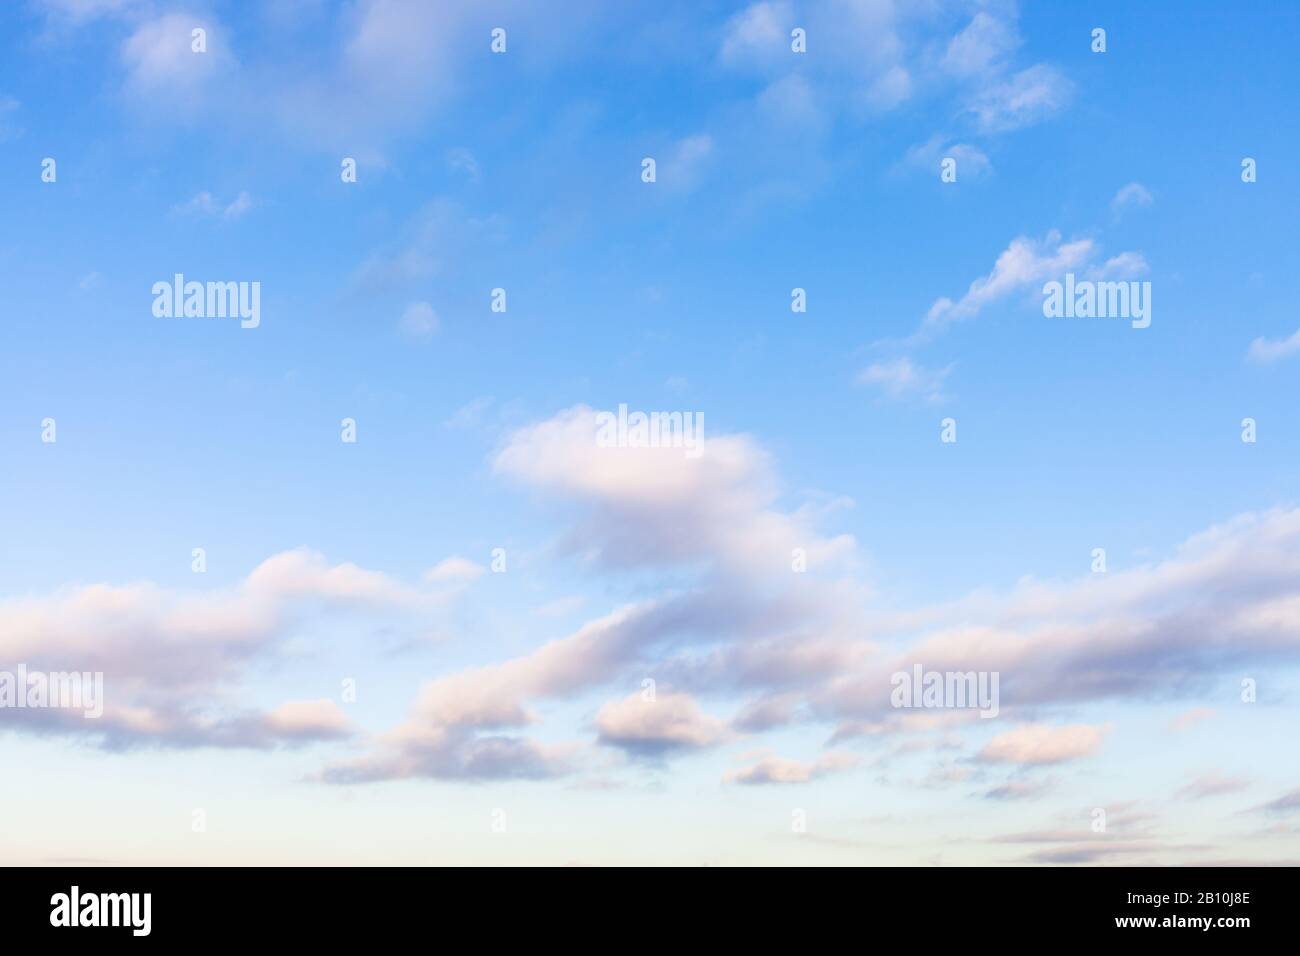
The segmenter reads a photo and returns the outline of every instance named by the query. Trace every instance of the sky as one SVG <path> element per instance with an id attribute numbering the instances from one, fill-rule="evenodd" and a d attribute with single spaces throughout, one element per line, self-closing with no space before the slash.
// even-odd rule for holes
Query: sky
<path id="1" fill-rule="evenodd" d="M 102 674 L 102 711 L 0 705 L 0 862 L 17 863 L 440 865 L 1153 865 L 1300 863 L 1300 500 L 1300 266 L 1295 239 L 1299 9 L 1273 5 L 794 0 L 629 3 L 17 0 L 0 8 L 0 260 L 6 337 L 0 353 L 0 672 Z M 897 674 L 926 673 L 997 676 L 996 716 L 947 699 L 896 707 Z M 166 314 L 175 275 L 187 282 L 256 284 L 257 315 Z M 1122 283 L 1146 315 L 1048 315 L 1045 288 L 1070 283 Z M 622 407 L 696 423 L 703 443 L 598 440 L 602 420 Z"/>

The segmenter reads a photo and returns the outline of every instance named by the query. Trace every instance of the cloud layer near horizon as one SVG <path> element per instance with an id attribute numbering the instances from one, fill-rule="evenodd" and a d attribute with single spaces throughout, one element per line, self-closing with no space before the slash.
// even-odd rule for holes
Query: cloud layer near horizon
<path id="1" fill-rule="evenodd" d="M 580 405 L 513 433 L 493 459 L 498 474 L 557 497 L 571 517 L 563 547 L 599 574 L 654 570 L 675 572 L 675 586 L 609 612 L 514 659 L 435 678 L 424 685 L 406 723 L 376 737 L 369 753 L 327 767 L 323 779 L 340 782 L 415 776 L 455 779 L 557 776 L 580 772 L 598 740 L 632 758 L 694 750 L 795 723 L 823 724 L 835 741 L 886 737 L 934 728 L 935 713 L 900 711 L 890 706 L 890 676 L 919 664 L 931 671 L 999 671 L 1003 712 L 1023 725 L 1001 731 L 978 752 L 980 759 L 1028 766 L 1085 758 L 1103 743 L 1097 727 L 1050 727 L 1041 715 L 1094 701 L 1194 696 L 1209 680 L 1300 655 L 1300 509 L 1243 515 L 1194 536 L 1165 562 L 1067 582 L 1024 582 L 1002 595 L 984 594 L 899 615 L 874 613 L 852 538 L 820 536 L 816 512 L 775 508 L 778 487 L 765 453 L 748 436 L 710 435 L 698 459 L 672 448 L 604 448 L 595 441 L 596 413 Z M 0 717 L 9 726 L 99 734 L 112 745 L 265 746 L 348 734 L 340 715 L 321 707 L 220 714 L 216 702 L 255 657 L 268 654 L 312 608 L 341 607 L 370 613 L 419 612 L 445 603 L 483 570 L 462 558 L 443 560 L 416 586 L 300 549 L 273 556 L 232 590 L 176 593 L 150 585 L 95 585 L 0 603 L 0 655 L 45 670 L 104 671 L 113 691 L 102 721 Z M 595 719 L 597 738 L 543 746 L 524 732 L 540 723 L 536 701 L 573 699 L 613 689 Z M 707 716 L 697 701 L 738 696 L 746 703 L 728 719 Z M 657 701 L 647 704 L 628 694 L 648 674 L 662 685 Z M 940 714 L 948 730 L 971 726 L 968 712 Z M 810 572 L 795 573 L 790 557 L 802 549 Z"/>

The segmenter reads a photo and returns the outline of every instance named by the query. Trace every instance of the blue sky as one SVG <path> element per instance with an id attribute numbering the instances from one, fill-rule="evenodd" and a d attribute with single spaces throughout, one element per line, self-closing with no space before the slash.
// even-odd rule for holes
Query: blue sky
<path id="1" fill-rule="evenodd" d="M 49 0 L 8 4 L 0 15 L 0 248 L 9 346 L 0 353 L 0 666 L 104 672 L 105 717 L 0 710 L 0 750 L 42 785 L 6 793 L 0 859 L 147 862 L 1177 863 L 1296 860 L 1295 670 L 1300 634 L 1296 306 L 1294 44 L 1300 11 L 1193 5 L 825 2 L 598 4 L 319 2 L 190 5 L 133 0 Z M 1003 675 L 1000 717 L 890 712 L 889 674 L 913 664 Z M 675 448 L 596 448 L 591 417 L 616 407 L 703 414 L 706 452 L 695 462 Z M 1065 275 L 1151 283 L 1151 327 L 1120 318 L 1045 318 L 1041 287 Z M 261 322 L 153 315 L 151 286 L 173 277 L 261 283 Z M 943 158 L 957 158 L 957 182 L 940 181 Z"/>

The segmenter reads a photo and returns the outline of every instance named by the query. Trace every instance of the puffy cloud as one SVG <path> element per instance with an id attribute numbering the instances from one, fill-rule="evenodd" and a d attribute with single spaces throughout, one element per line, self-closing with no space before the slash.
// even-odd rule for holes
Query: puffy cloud
<path id="1" fill-rule="evenodd" d="M 139 23 L 123 45 L 121 56 L 126 73 L 124 86 L 133 99 L 149 103 L 152 110 L 164 105 L 173 109 L 194 110 L 201 106 L 219 78 L 228 77 L 236 64 L 227 44 L 225 28 L 212 17 L 181 13 L 170 13 Z M 193 50 L 192 32 L 197 29 L 205 30 L 205 53 Z"/>
<path id="2" fill-rule="evenodd" d="M 280 553 L 264 561 L 249 574 L 245 586 L 251 594 L 272 598 L 316 598 L 328 601 L 351 602 L 374 605 L 416 605 L 428 599 L 429 595 L 406 585 L 380 572 L 363 569 L 352 563 L 329 565 L 320 553 L 303 548 Z"/>
<path id="3" fill-rule="evenodd" d="M 404 311 L 399 323 L 399 330 L 403 336 L 413 341 L 428 341 L 439 329 L 439 320 L 433 308 L 428 302 L 421 301 L 410 304 Z"/>
<path id="4" fill-rule="evenodd" d="M 806 126 L 815 128 L 821 126 L 825 118 L 813 86 L 806 78 L 799 74 L 790 74 L 773 82 L 764 89 L 757 99 L 757 105 L 764 115 L 781 123 L 793 126 Z"/>
<path id="5" fill-rule="evenodd" d="M 276 707 L 265 715 L 265 724 L 276 733 L 288 737 L 303 737 L 307 738 L 343 736 L 348 733 L 349 721 L 338 705 L 327 698 L 313 700 L 291 701 Z"/>
<path id="6" fill-rule="evenodd" d="M 533 701 L 571 695 L 647 672 L 690 694 L 740 692 L 750 695 L 735 726 L 755 732 L 795 720 L 836 724 L 835 739 L 871 738 L 905 732 L 960 732 L 979 724 L 973 712 L 904 712 L 890 707 L 890 675 L 921 662 L 928 670 L 1000 673 L 1003 709 L 1055 707 L 1109 699 L 1184 694 L 1249 659 L 1300 656 L 1300 510 L 1247 515 L 1193 537 L 1167 562 L 1070 582 L 1025 581 L 1005 595 L 981 593 L 951 604 L 887 616 L 868 614 L 860 582 L 817 582 L 812 575 L 790 575 L 786 558 L 795 541 L 830 560 L 842 547 L 813 533 L 814 514 L 776 512 L 766 455 L 747 436 L 710 435 L 697 459 L 678 448 L 613 448 L 597 444 L 595 412 L 579 405 L 510 435 L 493 459 L 495 471 L 578 504 L 577 524 L 567 544 L 605 569 L 693 568 L 700 586 L 622 609 L 517 659 L 434 680 L 424 688 L 410 719 L 358 765 L 334 768 L 332 779 L 374 779 L 401 775 L 463 776 L 472 772 L 507 773 L 505 764 L 474 759 L 480 745 L 525 759 L 531 776 L 571 771 L 570 754 L 540 753 L 515 732 L 536 722 Z M 1099 747 L 1105 728 L 1029 725 L 996 736 L 980 753 L 981 761 L 1037 765 L 1081 757 Z M 886 643 L 870 640 L 880 630 L 894 636 Z"/>
<path id="7" fill-rule="evenodd" d="M 731 18 L 723 28 L 718 59 L 728 67 L 780 78 L 769 84 L 759 104 L 770 111 L 774 97 L 790 101 L 778 114 L 787 121 L 801 116 L 816 126 L 834 110 L 856 113 L 890 111 L 913 96 L 917 86 L 914 76 L 921 47 L 903 38 L 916 25 L 918 33 L 931 28 L 940 13 L 936 8 L 890 0 L 820 0 L 795 6 L 785 0 L 759 0 Z M 796 26 L 807 30 L 808 56 L 791 53 L 791 32 Z"/>
<path id="8" fill-rule="evenodd" d="M 409 777 L 472 779 L 504 776 L 547 777 L 570 772 L 566 748 L 546 748 L 520 736 L 498 733 L 504 729 L 525 727 L 538 719 L 527 707 L 531 699 L 567 695 L 609 680 L 633 655 L 642 642 L 656 638 L 662 626 L 658 604 L 630 606 L 588 623 L 569 636 L 546 644 L 529 654 L 495 665 L 490 665 L 435 679 L 423 685 L 408 721 L 382 737 L 371 754 L 326 768 L 324 779 L 330 782 L 357 782 Z"/>
<path id="9" fill-rule="evenodd" d="M 794 25 L 792 5 L 784 0 L 763 0 L 734 15 L 724 27 L 720 55 L 724 63 L 737 64 L 770 61 L 789 52 L 789 33 Z"/>
<path id="10" fill-rule="evenodd" d="M 913 83 L 911 74 L 904 66 L 896 65 L 884 71 L 868 85 L 863 95 L 863 100 L 870 108 L 881 111 L 889 111 L 899 106 L 911 96 L 913 91 Z"/>
<path id="11" fill-rule="evenodd" d="M 1248 515 L 1196 536 L 1165 563 L 1061 584 L 1025 581 L 1005 596 L 984 594 L 910 614 L 875 619 L 864 611 L 861 586 L 852 580 L 821 585 L 797 575 L 803 593 L 789 589 L 788 565 L 769 563 L 794 541 L 813 542 L 833 556 L 835 549 L 811 533 L 811 516 L 774 512 L 765 455 L 745 436 L 711 436 L 698 459 L 672 448 L 607 448 L 597 445 L 595 413 L 581 405 L 511 434 L 493 460 L 496 471 L 578 502 L 583 507 L 569 544 L 607 568 L 685 567 L 699 570 L 701 587 L 623 609 L 518 659 L 435 680 L 425 687 L 410 720 L 385 742 L 390 751 L 367 758 L 363 776 L 462 773 L 470 762 L 455 758 L 484 734 L 533 724 L 532 700 L 573 694 L 653 669 L 664 680 L 690 693 L 750 692 L 736 726 L 758 731 L 796 720 L 837 723 L 835 739 L 969 728 L 974 712 L 903 712 L 890 707 L 890 675 L 920 662 L 929 670 L 1000 673 L 1003 708 L 1057 706 L 1116 698 L 1183 693 L 1250 658 L 1299 654 L 1300 510 Z M 982 760 L 1036 765 L 1085 756 L 1100 744 L 1105 728 L 1030 725 L 997 736 L 979 753 Z M 567 765 L 523 751 L 536 771 L 565 772 Z M 874 626 L 907 636 L 882 645 L 867 639 Z"/>
<path id="12" fill-rule="evenodd" d="M 544 54 L 571 42 L 576 26 L 610 14 L 596 3 L 574 2 L 560 19 L 527 0 L 501 0 L 489 10 L 473 0 L 428 3 L 423 0 L 364 0 L 335 6 L 327 29 L 313 36 L 329 38 L 309 50 L 295 47 L 291 37 L 283 36 L 270 45 L 271 54 L 252 52 L 245 63 L 237 60 L 231 48 L 232 31 L 208 13 L 179 11 L 160 14 L 151 0 L 35 0 L 45 9 L 48 31 L 55 35 L 103 19 L 125 23 L 131 32 L 122 49 L 125 91 L 135 104 L 155 115 L 161 110 L 176 116 L 201 115 L 204 121 L 280 135 L 297 145 L 341 151 L 379 167 L 390 139 L 416 129 L 439 107 L 471 86 L 465 75 L 473 63 L 468 51 L 484 48 L 478 42 L 502 21 L 538 41 L 511 54 L 535 69 Z M 207 29 L 207 53 L 191 52 L 191 29 Z M 259 12 L 281 29 L 286 23 L 285 12 L 269 5 Z"/>
<path id="13" fill-rule="evenodd" d="M 665 154 L 659 159 L 656 174 L 657 183 L 663 188 L 670 191 L 686 191 L 697 185 L 703 176 L 714 152 L 714 141 L 712 136 L 706 133 L 697 133 L 677 140 L 669 145 Z"/>
<path id="14" fill-rule="evenodd" d="M 1005 762 L 1030 765 L 1058 763 L 1091 755 L 1100 747 L 1105 734 L 1109 728 L 1085 725 L 1055 727 L 1031 723 L 1000 734 L 987 743 L 979 753 L 978 759 L 985 762 Z"/>
<path id="15" fill-rule="evenodd" d="M 763 695 L 747 702 L 733 722 L 734 726 L 743 731 L 761 731 L 789 723 L 794 719 L 796 708 L 800 700 L 799 694 L 790 693 Z"/>
<path id="16" fill-rule="evenodd" d="M 645 700 L 639 692 L 624 699 L 602 705 L 596 717 L 600 742 L 620 748 L 636 755 L 657 756 L 673 751 L 701 749 L 714 746 L 726 740 L 730 732 L 725 722 L 704 713 L 689 695 L 682 693 L 660 693 L 652 700 Z"/>
<path id="17" fill-rule="evenodd" d="M 485 570 L 483 566 L 469 559 L 458 556 L 453 556 L 443 560 L 425 573 L 425 580 L 432 582 L 449 582 L 456 583 L 472 581 L 481 576 Z"/>
<path id="18" fill-rule="evenodd" d="M 1172 697 L 1201 692 L 1217 675 L 1236 674 L 1244 661 L 1300 660 L 1300 510 L 1280 510 L 1241 517 L 1192 537 L 1173 558 L 1156 565 L 1057 585 L 1028 581 L 1005 596 L 978 595 L 944 608 L 932 608 L 921 620 L 895 621 L 890 627 L 908 627 L 914 637 L 891 656 L 873 655 L 865 664 L 807 689 L 814 714 L 844 721 L 877 721 L 890 712 L 903 721 L 919 718 L 889 709 L 890 675 L 919 663 L 930 671 L 999 672 L 1002 709 L 1129 698 Z"/>
<path id="19" fill-rule="evenodd" d="M 791 588 L 791 548 L 805 547 L 811 567 L 851 552 L 852 541 L 825 541 L 813 531 L 813 513 L 786 514 L 769 508 L 773 493 L 764 457 L 746 436 L 709 436 L 699 457 L 689 457 L 683 448 L 623 448 L 598 445 L 596 413 L 582 405 L 512 433 L 493 460 L 497 472 L 581 502 L 593 515 L 570 539 L 575 549 L 612 568 L 692 566 L 706 577 L 703 586 L 623 607 L 521 657 L 432 680 L 423 687 L 407 721 L 377 741 L 370 755 L 327 769 L 325 779 L 339 782 L 409 776 L 452 777 L 508 772 L 506 765 L 468 759 L 487 739 L 527 759 L 531 775 L 558 775 L 573 769 L 565 754 L 538 754 L 524 737 L 501 735 L 536 722 L 531 703 L 603 686 L 655 662 L 665 675 L 681 675 L 682 681 L 725 684 L 798 680 L 811 673 L 824 677 L 861 653 L 860 641 L 835 639 L 837 625 L 851 636 L 852 622 L 835 622 L 827 611 L 845 603 L 811 581 L 802 581 L 802 594 L 783 593 L 773 582 Z M 626 701 L 603 710 L 597 724 L 606 743 L 647 751 L 713 739 L 722 729 L 705 715 L 692 713 L 688 697 L 669 695 L 634 728 Z M 722 645 L 702 658 L 689 645 L 703 633 Z M 799 630 L 814 626 L 833 628 L 814 639 L 797 640 Z"/>
<path id="20" fill-rule="evenodd" d="M 788 575 L 793 548 L 804 548 L 810 567 L 847 557 L 853 550 L 852 538 L 822 539 L 812 528 L 811 514 L 778 512 L 768 507 L 776 494 L 766 456 L 748 436 L 704 434 L 703 453 L 693 457 L 680 447 L 601 447 L 597 442 L 597 413 L 587 406 L 575 406 L 542 423 L 517 431 L 493 460 L 496 471 L 581 501 L 592 513 L 594 519 L 575 530 L 570 543 L 574 549 L 594 554 L 601 562 L 614 567 L 639 567 L 705 561 L 730 570 L 751 570 Z"/>
<path id="21" fill-rule="evenodd" d="M 426 613 L 446 602 L 446 594 L 436 589 L 410 587 L 383 574 L 348 564 L 329 565 L 320 554 L 302 549 L 271 556 L 234 588 L 212 591 L 168 590 L 149 583 L 124 585 L 98 584 L 67 588 L 48 596 L 0 600 L 0 659 L 21 662 L 33 671 L 103 673 L 106 700 L 103 717 L 90 721 L 65 711 L 0 709 L 0 724 L 33 731 L 86 734 L 116 748 L 151 743 L 169 746 L 269 746 L 275 743 L 338 737 L 344 732 L 341 715 L 317 702 L 288 704 L 264 714 L 233 711 L 224 702 L 254 660 L 273 653 L 299 620 L 316 608 L 349 608 L 387 613 Z"/>

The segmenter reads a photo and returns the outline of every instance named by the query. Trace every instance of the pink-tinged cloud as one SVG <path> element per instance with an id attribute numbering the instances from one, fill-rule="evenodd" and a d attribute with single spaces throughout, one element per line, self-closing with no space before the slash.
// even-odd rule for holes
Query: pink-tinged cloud
<path id="1" fill-rule="evenodd" d="M 429 585 L 413 586 L 349 563 L 331 565 L 318 553 L 300 549 L 271 556 L 234 587 L 209 590 L 165 589 L 151 583 L 70 587 L 46 596 L 0 600 L 0 660 L 24 663 L 29 671 L 103 673 L 104 716 L 92 721 L 65 710 L 0 708 L 0 726 L 31 732 L 87 735 L 114 749 L 149 744 L 179 747 L 265 747 L 347 736 L 346 724 L 320 703 L 284 705 L 267 713 L 236 705 L 240 684 L 252 663 L 275 652 L 303 621 L 328 610 L 424 616 L 445 605 L 452 591 Z"/>
<path id="2" fill-rule="evenodd" d="M 1243 777 L 1225 775 L 1216 771 L 1212 771 L 1198 776 L 1176 794 L 1177 798 L 1196 800 L 1239 792 L 1249 786 L 1249 780 Z"/>
<path id="3" fill-rule="evenodd" d="M 579 502 L 589 508 L 587 519 L 570 533 L 573 550 L 597 556 L 603 565 L 620 568 L 701 562 L 733 572 L 789 575 L 794 549 L 803 549 L 808 566 L 816 569 L 849 557 L 855 548 L 851 536 L 823 539 L 814 529 L 810 512 L 783 513 L 770 507 L 777 491 L 766 454 L 746 435 L 712 434 L 705 424 L 701 453 L 697 457 L 683 447 L 601 447 L 597 411 L 577 405 L 543 422 L 517 431 L 494 458 L 495 471 Z"/>
<path id="4" fill-rule="evenodd" d="M 1056 727 L 1040 724 L 1027 724 L 997 735 L 982 748 L 977 758 L 985 762 L 1008 763 L 1027 765 L 1053 764 L 1089 756 L 1099 750 L 1109 726 L 1072 725 Z"/>
<path id="5" fill-rule="evenodd" d="M 682 693 L 659 693 L 650 701 L 640 693 L 635 693 L 623 699 L 603 705 L 595 716 L 600 742 L 620 748 L 635 755 L 659 756 L 672 751 L 702 749 L 718 745 L 729 738 L 730 732 L 726 722 L 703 712 L 689 695 Z"/>
<path id="6" fill-rule="evenodd" d="M 1170 722 L 1169 729 L 1178 732 L 1185 731 L 1214 716 L 1216 712 L 1213 708 L 1197 707 L 1181 713 Z"/>
<path id="7" fill-rule="evenodd" d="M 774 756 L 767 756 L 748 767 L 727 772 L 724 776 L 725 782 L 749 785 L 782 784 L 794 784 L 807 783 L 830 774 L 848 771 L 858 766 L 862 760 L 857 755 L 842 751 L 829 751 L 813 761 L 806 762 Z"/>

